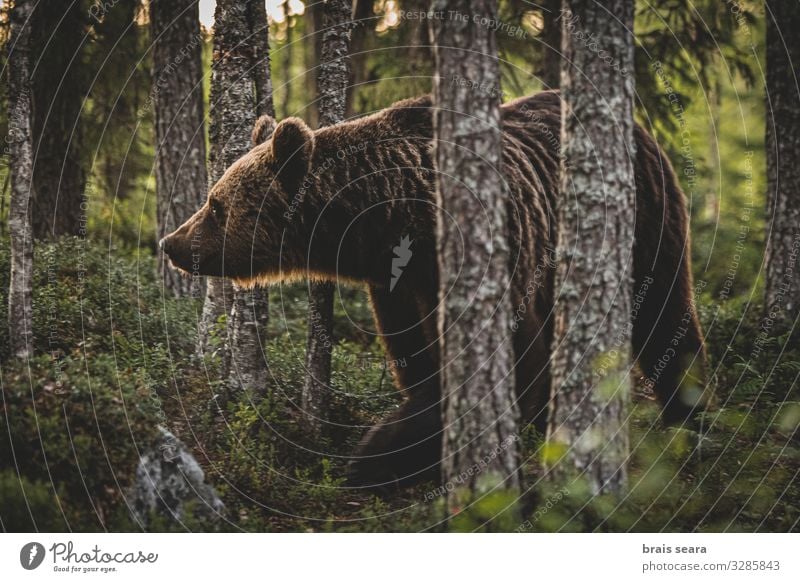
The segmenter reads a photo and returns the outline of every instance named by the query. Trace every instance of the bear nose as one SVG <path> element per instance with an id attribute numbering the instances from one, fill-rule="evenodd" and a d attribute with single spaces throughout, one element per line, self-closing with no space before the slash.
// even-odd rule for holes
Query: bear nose
<path id="1" fill-rule="evenodd" d="M 163 238 L 159 241 L 158 246 L 161 251 L 166 253 L 169 254 L 168 250 L 168 240 L 169 236 Z"/>

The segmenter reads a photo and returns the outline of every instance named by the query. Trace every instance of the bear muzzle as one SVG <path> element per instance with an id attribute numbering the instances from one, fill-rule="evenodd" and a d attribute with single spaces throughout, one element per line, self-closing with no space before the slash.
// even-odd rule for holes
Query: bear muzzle
<path id="1" fill-rule="evenodd" d="M 178 231 L 177 231 L 160 239 L 158 246 L 160 251 L 164 253 L 174 267 L 193 275 L 213 276 L 217 276 L 221 275 L 219 267 L 215 268 L 214 261 L 209 261 L 200 250 L 199 245 L 192 245 L 187 243 Z"/>

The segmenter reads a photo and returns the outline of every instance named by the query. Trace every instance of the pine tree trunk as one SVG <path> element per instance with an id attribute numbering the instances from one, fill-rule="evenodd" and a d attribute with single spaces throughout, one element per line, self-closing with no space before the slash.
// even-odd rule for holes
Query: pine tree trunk
<path id="1" fill-rule="evenodd" d="M 312 282 L 309 286 L 308 336 L 306 358 L 306 376 L 302 400 L 303 408 L 308 416 L 312 432 L 319 434 L 328 418 L 333 324 L 333 284 Z M 351 4 L 349 0 L 326 0 L 323 10 L 323 28 L 321 43 L 321 61 L 318 75 L 319 109 L 319 126 L 332 125 L 343 121 L 346 110 L 346 95 L 349 77 L 348 68 L 350 32 L 352 27 L 351 14 Z"/>
<path id="2" fill-rule="evenodd" d="M 798 85 L 797 67 L 800 62 L 800 39 L 798 35 L 800 24 L 800 11 L 796 3 L 777 0 L 768 0 L 766 4 L 767 33 L 766 52 L 766 148 L 768 200 L 765 293 L 765 305 L 769 322 L 774 322 L 776 331 L 792 326 L 800 313 L 800 280 L 798 258 L 800 251 L 800 164 L 796 161 L 800 147 L 800 89 Z"/>
<path id="3" fill-rule="evenodd" d="M 602 5 L 590 0 L 565 0 L 562 73 L 561 77 L 563 154 L 560 187 L 558 257 L 552 365 L 552 396 L 548 432 L 549 446 L 564 455 L 552 471 L 556 478 L 582 474 L 595 492 L 619 492 L 626 486 L 627 428 L 624 424 L 630 390 L 630 319 L 632 278 L 633 214 L 635 199 L 633 164 L 633 78 L 621 70 L 633 71 L 633 0 L 611 0 Z M 581 40 L 591 34 L 600 40 L 606 56 L 602 58 Z M 619 62 L 619 67 L 609 66 L 609 62 Z"/>
<path id="4" fill-rule="evenodd" d="M 149 5 L 151 40 L 153 47 L 152 97 L 154 110 L 156 146 L 156 176 L 158 235 L 159 240 L 185 222 L 203 203 L 206 196 L 207 182 L 201 54 L 203 41 L 200 30 L 198 0 L 151 0 Z M 166 288 L 177 296 L 203 297 L 204 293 L 203 279 L 196 276 L 186 277 L 170 267 L 163 254 L 159 253 L 159 267 Z"/>
<path id="5" fill-rule="evenodd" d="M 34 181 L 31 218 L 34 238 L 49 239 L 67 235 L 80 235 L 86 227 L 86 204 L 84 198 L 86 183 L 86 158 L 84 150 L 84 133 L 81 121 L 81 109 L 89 88 L 83 58 L 88 13 L 82 3 L 71 0 L 52 0 L 36 3 L 33 13 L 32 36 L 31 43 L 35 68 L 32 72 L 33 104 L 32 130 L 35 158 L 33 166 Z"/>
<path id="6" fill-rule="evenodd" d="M 216 4 L 210 106 L 210 176 L 212 184 L 220 179 L 226 168 L 251 149 L 251 133 L 258 113 L 273 113 L 269 66 L 266 12 L 260 0 L 220 0 Z M 208 348 L 208 332 L 221 315 L 228 314 L 223 358 L 222 377 L 227 379 L 229 387 L 248 391 L 257 394 L 263 392 L 267 378 L 267 367 L 262 346 L 268 314 L 267 292 L 264 288 L 246 292 L 226 280 L 209 279 L 199 338 L 201 352 Z"/>
<path id="7" fill-rule="evenodd" d="M 561 58 L 560 54 L 561 44 L 561 19 L 559 18 L 561 9 L 561 0 L 544 0 L 541 4 L 543 8 L 543 30 L 541 39 L 542 61 L 541 78 L 545 89 L 558 89 L 560 84 Z"/>
<path id="8" fill-rule="evenodd" d="M 11 257 L 11 265 L 8 312 L 9 334 L 11 355 L 21 358 L 29 358 L 32 354 L 32 284 L 33 250 L 30 214 L 31 190 L 33 184 L 32 155 L 30 56 L 31 18 L 34 1 L 30 0 L 16 0 L 10 14 L 10 30 L 8 42 L 8 133 L 11 186 L 11 201 L 9 211 L 9 222 Z"/>
<path id="9" fill-rule="evenodd" d="M 455 493 L 448 494 L 448 507 L 451 513 L 470 499 L 496 486 L 514 489 L 518 488 L 518 411 L 515 403 L 509 291 L 508 192 L 501 175 L 500 92 L 475 90 L 447 80 L 456 76 L 492 87 L 499 86 L 500 74 L 495 37 L 491 27 L 479 25 L 480 19 L 497 19 L 497 9 L 495 0 L 435 0 L 433 11 L 454 11 L 470 17 L 437 19 L 432 22 L 436 71 L 434 82 L 434 128 L 438 215 L 437 225 L 440 310 L 438 316 L 441 350 L 443 427 L 442 473 L 445 485 L 453 484 Z"/>

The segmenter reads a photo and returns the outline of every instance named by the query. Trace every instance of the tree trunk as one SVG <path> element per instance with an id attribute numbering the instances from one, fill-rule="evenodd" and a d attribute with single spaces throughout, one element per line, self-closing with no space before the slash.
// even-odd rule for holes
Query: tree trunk
<path id="1" fill-rule="evenodd" d="M 33 166 L 34 182 L 31 217 L 34 237 L 40 239 L 81 234 L 86 226 L 86 205 L 84 197 L 86 184 L 86 159 L 83 142 L 84 134 L 81 122 L 81 109 L 89 88 L 83 60 L 87 14 L 82 3 L 71 0 L 52 0 L 37 3 L 33 12 L 32 45 L 34 53 L 32 75 L 33 95 L 32 118 L 35 159 Z"/>
<path id="2" fill-rule="evenodd" d="M 207 182 L 201 54 L 203 41 L 200 30 L 198 0 L 150 0 L 150 25 L 153 54 L 152 92 L 156 145 L 155 151 L 158 234 L 159 240 L 185 222 L 203 203 L 206 196 Z M 163 276 L 165 287 L 177 296 L 203 297 L 204 290 L 201 277 L 184 277 L 177 270 L 170 268 L 163 253 L 159 253 L 159 269 Z"/>
<path id="3" fill-rule="evenodd" d="M 347 89 L 346 117 L 350 118 L 360 111 L 360 104 L 356 103 L 356 98 L 366 78 L 366 66 L 369 47 L 369 34 L 374 34 L 375 21 L 374 14 L 374 0 L 353 0 L 353 21 L 350 40 L 349 76 L 350 80 Z"/>
<path id="4" fill-rule="evenodd" d="M 10 14 L 10 29 L 8 43 L 8 135 L 11 184 L 11 201 L 9 211 L 9 220 L 11 263 L 8 314 L 10 349 L 13 356 L 26 359 L 32 355 L 32 284 L 33 250 L 30 214 L 31 190 L 33 183 L 32 154 L 30 52 L 31 20 L 34 1 L 30 0 L 16 0 Z"/>
<path id="5" fill-rule="evenodd" d="M 333 301 L 334 285 L 328 282 L 321 283 L 311 282 L 309 288 L 308 337 L 306 359 L 307 373 L 303 391 L 302 404 L 308 416 L 312 432 L 319 434 L 328 418 L 333 324 Z M 332 125 L 343 121 L 346 110 L 346 95 L 349 78 L 348 67 L 350 32 L 352 25 L 350 0 L 327 0 L 324 6 L 321 46 L 321 59 L 317 83 L 319 95 L 319 126 Z"/>
<path id="6" fill-rule="evenodd" d="M 559 18 L 561 9 L 561 0 L 544 0 L 541 4 L 543 8 L 543 31 L 541 36 L 542 64 L 541 79 L 545 89 L 558 89 L 560 84 L 561 64 L 560 50 L 561 46 L 561 19 Z"/>
<path id="7" fill-rule="evenodd" d="M 766 4 L 767 31 L 766 64 L 766 149 L 768 200 L 765 293 L 765 305 L 769 322 L 777 323 L 776 331 L 792 326 L 800 312 L 800 278 L 797 261 L 800 250 L 800 165 L 796 160 L 800 147 L 800 89 L 796 72 L 800 57 L 800 39 L 797 32 L 800 25 L 800 11 L 795 3 L 776 0 L 768 0 Z"/>
<path id="8" fill-rule="evenodd" d="M 255 396 L 263 396 L 266 392 L 268 377 L 268 368 L 263 347 L 268 323 L 269 309 L 268 289 L 260 286 L 247 291 L 234 284 L 233 304 L 228 330 L 230 341 L 230 360 L 231 364 L 229 386 L 234 390 L 244 390 Z M 250 0 L 248 4 L 248 18 L 250 29 L 250 34 L 247 40 L 253 60 L 249 71 L 253 81 L 255 105 L 255 118 L 264 115 L 275 116 L 270 68 L 268 25 L 265 2 L 256 0 Z M 248 141 L 248 149 L 254 145 Z"/>
<path id="9" fill-rule="evenodd" d="M 310 127 L 318 127 L 320 123 L 319 118 L 318 83 L 317 78 L 319 74 L 318 67 L 321 63 L 321 57 L 322 51 L 321 46 L 322 40 L 324 0 L 307 3 L 304 22 L 306 43 L 304 52 L 305 70 L 304 82 L 307 96 L 304 100 L 307 112 L 305 117 Z"/>
<path id="10" fill-rule="evenodd" d="M 497 19 L 495 0 L 435 0 L 433 11 L 454 11 L 472 18 L 450 18 L 433 20 L 433 39 L 436 68 L 434 80 L 434 126 L 436 175 L 437 225 L 440 310 L 438 316 L 442 365 L 443 427 L 442 477 L 446 485 L 452 483 L 456 492 L 448 494 L 448 509 L 454 514 L 462 504 L 494 487 L 518 488 L 518 411 L 515 403 L 509 291 L 508 194 L 501 168 L 500 91 L 471 90 L 466 84 L 449 82 L 455 75 L 494 88 L 501 82 L 494 30 L 478 23 L 483 19 Z"/>
<path id="11" fill-rule="evenodd" d="M 258 113 L 273 113 L 269 68 L 266 14 L 263 3 L 256 0 L 219 0 L 216 5 L 210 106 L 210 175 L 212 184 L 220 179 L 226 168 L 251 149 L 251 134 Z M 209 280 L 200 332 L 200 350 L 208 349 L 208 332 L 221 315 L 228 314 L 223 358 L 222 377 L 228 380 L 229 387 L 260 393 L 265 389 L 267 369 L 262 345 L 268 314 L 267 295 L 265 289 L 257 289 L 250 292 L 236 288 L 230 281 L 213 278 Z"/>
<path id="12" fill-rule="evenodd" d="M 282 9 L 284 14 L 286 30 L 285 44 L 283 48 L 282 63 L 282 69 L 284 77 L 283 92 L 283 98 L 281 108 L 281 116 L 284 118 L 291 116 L 290 110 L 291 105 L 292 71 L 292 56 L 295 48 L 293 44 L 293 34 L 292 17 L 290 14 L 289 0 L 283 2 Z"/>
<path id="13" fill-rule="evenodd" d="M 556 478 L 582 474 L 596 493 L 622 491 L 626 484 L 627 428 L 624 424 L 630 389 L 630 349 L 633 225 L 635 194 L 633 166 L 633 78 L 626 71 L 633 71 L 633 0 L 611 0 L 602 5 L 590 0 L 565 0 L 562 72 L 561 76 L 563 150 L 559 203 L 559 231 L 557 248 L 556 295 L 552 365 L 552 394 L 548 433 L 549 445 L 564 455 L 552 471 Z M 591 34 L 600 39 L 606 56 L 602 59 L 581 40 Z"/>

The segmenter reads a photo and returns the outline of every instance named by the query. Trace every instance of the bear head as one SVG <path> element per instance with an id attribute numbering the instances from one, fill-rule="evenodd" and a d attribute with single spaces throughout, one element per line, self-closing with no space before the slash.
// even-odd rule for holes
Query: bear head
<path id="1" fill-rule="evenodd" d="M 314 146 L 314 133 L 304 122 L 297 118 L 288 118 L 277 124 L 270 116 L 263 116 L 257 120 L 252 133 L 254 147 L 228 168 L 209 192 L 205 204 L 182 225 L 159 242 L 159 246 L 175 267 L 192 275 L 227 277 L 247 286 L 260 279 L 267 279 L 281 268 L 281 250 L 287 232 L 294 232 L 292 221 L 303 220 L 298 211 L 308 185 L 307 179 Z M 297 249 L 296 243 L 282 248 Z"/>

